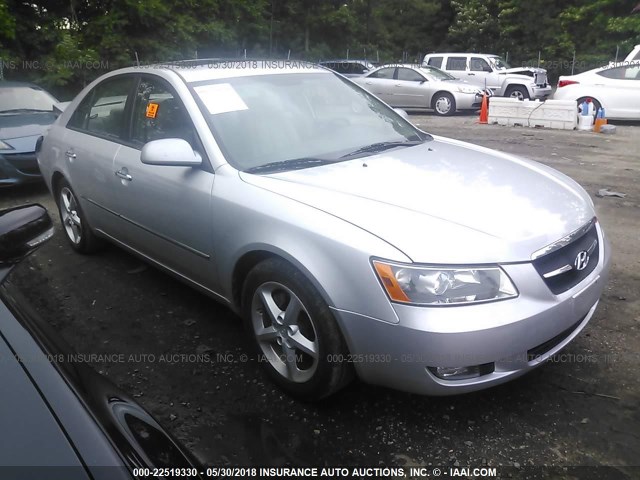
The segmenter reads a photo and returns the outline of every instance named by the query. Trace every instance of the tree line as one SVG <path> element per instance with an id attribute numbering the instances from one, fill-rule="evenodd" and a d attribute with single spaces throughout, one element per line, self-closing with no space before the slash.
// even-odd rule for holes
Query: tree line
<path id="1" fill-rule="evenodd" d="M 593 68 L 614 59 L 617 53 L 622 59 L 634 45 L 640 43 L 640 14 L 631 14 L 639 0 L 268 0 L 30 0 L 0 0 L 0 54 L 3 78 L 31 80 L 54 90 L 75 91 L 104 71 L 135 64 L 174 61 L 191 58 L 229 57 L 302 59 L 314 61 L 332 58 L 365 58 L 375 61 L 419 61 L 425 53 L 443 51 L 473 51 L 507 56 L 512 65 L 543 66 L 552 77 Z"/>

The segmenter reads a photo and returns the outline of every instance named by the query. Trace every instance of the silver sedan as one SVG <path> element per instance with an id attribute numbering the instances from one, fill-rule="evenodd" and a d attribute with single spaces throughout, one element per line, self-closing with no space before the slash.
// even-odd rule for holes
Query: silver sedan
<path id="1" fill-rule="evenodd" d="M 541 164 L 423 132 L 365 90 L 337 74 L 309 64 L 292 62 L 200 62 L 143 68 L 130 68 L 109 73 L 87 86 L 57 120 L 42 143 L 38 158 L 42 173 L 57 203 L 70 246 L 79 253 L 95 252 L 108 239 L 230 307 L 242 317 L 266 373 L 289 394 L 315 400 L 336 392 L 355 376 L 367 382 L 422 394 L 445 395 L 482 389 L 513 379 L 542 364 L 582 332 L 594 313 L 609 271 L 610 249 L 588 194 L 570 178 Z"/>
<path id="2" fill-rule="evenodd" d="M 480 109 L 481 105 L 483 92 L 478 87 L 462 81 L 439 69 L 431 66 L 419 66 L 404 64 L 383 66 L 362 77 L 354 78 L 353 81 L 357 83 L 391 106 L 408 110 L 419 110 L 432 109 L 436 114 L 444 116 L 452 115 L 457 111 Z"/>

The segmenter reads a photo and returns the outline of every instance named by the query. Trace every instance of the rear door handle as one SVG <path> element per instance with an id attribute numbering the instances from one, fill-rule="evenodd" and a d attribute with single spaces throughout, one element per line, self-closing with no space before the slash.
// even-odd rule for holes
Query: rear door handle
<path id="1" fill-rule="evenodd" d="M 65 155 L 67 158 L 74 159 L 77 157 L 75 153 L 71 150 L 67 150 L 65 153 Z"/>
<path id="2" fill-rule="evenodd" d="M 121 170 L 115 172 L 115 175 L 120 178 L 124 180 L 130 181 L 132 180 L 132 176 L 125 172 Z"/>

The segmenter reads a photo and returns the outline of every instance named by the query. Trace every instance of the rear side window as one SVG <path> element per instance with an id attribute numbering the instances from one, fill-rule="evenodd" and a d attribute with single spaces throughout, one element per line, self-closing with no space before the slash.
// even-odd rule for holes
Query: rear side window
<path id="1" fill-rule="evenodd" d="M 448 57 L 446 65 L 446 70 L 457 71 L 462 71 L 466 70 L 466 57 Z"/>
<path id="2" fill-rule="evenodd" d="M 369 75 L 370 78 L 391 79 L 393 79 L 394 72 L 395 68 L 383 68 L 381 69 L 376 71 Z"/>
<path id="3" fill-rule="evenodd" d="M 608 69 L 597 73 L 602 76 L 608 78 L 612 79 L 627 80 L 640 80 L 640 65 L 635 65 L 631 66 L 624 66 Z"/>
<path id="4" fill-rule="evenodd" d="M 439 56 L 441 57 L 430 57 L 428 60 L 427 64 L 431 66 L 433 66 L 437 68 L 441 68 L 442 67 L 442 63 L 443 57 Z"/>
<path id="5" fill-rule="evenodd" d="M 71 117 L 68 126 L 99 135 L 115 138 L 123 138 L 126 132 L 127 123 L 125 116 L 125 109 L 128 96 L 134 86 L 134 76 L 127 76 L 108 79 L 98 85 L 85 97 Z"/>

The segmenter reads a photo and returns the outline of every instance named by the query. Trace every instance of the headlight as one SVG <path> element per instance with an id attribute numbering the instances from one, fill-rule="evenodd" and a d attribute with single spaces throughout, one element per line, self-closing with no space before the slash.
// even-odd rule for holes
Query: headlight
<path id="1" fill-rule="evenodd" d="M 14 148 L 6 143 L 0 140 L 0 150 L 13 150 Z"/>
<path id="2" fill-rule="evenodd" d="M 420 305 L 445 305 L 466 304 L 493 301 L 515 297 L 519 294 L 515 287 L 505 272 L 499 266 L 485 267 L 459 267 L 453 268 L 431 267 L 420 267 L 394 264 L 373 260 L 374 269 L 391 300 L 396 302 Z"/>
<path id="3" fill-rule="evenodd" d="M 481 94 L 482 92 L 476 88 L 472 87 L 457 87 L 457 91 L 461 93 L 470 94 Z"/>

